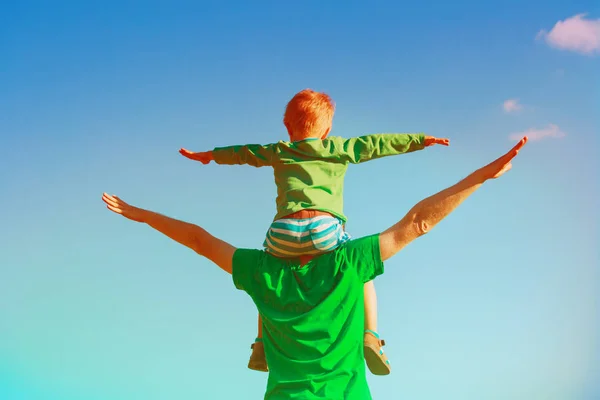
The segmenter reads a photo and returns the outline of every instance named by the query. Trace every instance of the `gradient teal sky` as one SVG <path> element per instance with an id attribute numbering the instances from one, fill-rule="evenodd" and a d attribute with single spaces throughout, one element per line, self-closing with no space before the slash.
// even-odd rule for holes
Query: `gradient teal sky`
<path id="1" fill-rule="evenodd" d="M 275 142 L 286 137 L 281 120 L 284 106 L 294 93 L 307 87 L 328 92 L 338 105 L 332 134 L 347 137 L 380 132 L 426 132 L 451 139 L 451 145 L 350 167 L 346 180 L 345 206 L 349 232 L 356 237 L 387 229 L 420 199 L 452 184 L 511 147 L 510 134 L 528 131 L 565 134 L 530 142 L 503 179 L 489 183 L 432 232 L 386 263 L 386 274 L 376 281 L 380 307 L 380 329 L 394 367 L 391 377 L 368 377 L 375 399 L 540 400 L 591 400 L 600 398 L 600 325 L 598 107 L 599 57 L 553 47 L 537 32 L 550 31 L 557 22 L 587 11 L 589 20 L 600 17 L 597 3 L 578 1 L 441 2 L 319 2 L 140 2 L 4 2 L 0 8 L 0 396 L 8 400 L 262 399 L 267 375 L 247 370 L 246 364 L 255 334 L 256 312 L 248 296 L 234 289 L 230 276 L 202 258 L 148 228 L 109 213 L 99 198 L 104 190 L 134 204 L 197 224 L 240 247 L 259 247 L 275 210 L 272 170 L 195 164 L 177 154 L 180 147 L 204 151 L 220 145 Z M 505 112 L 503 103 L 516 98 L 523 109 Z"/>

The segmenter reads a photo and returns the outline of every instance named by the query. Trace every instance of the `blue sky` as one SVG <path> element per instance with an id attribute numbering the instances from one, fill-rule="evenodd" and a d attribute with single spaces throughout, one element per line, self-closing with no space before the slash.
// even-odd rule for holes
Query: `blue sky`
<path id="1" fill-rule="evenodd" d="M 506 176 L 485 186 L 432 232 L 386 263 L 386 274 L 377 280 L 381 331 L 394 367 L 391 377 L 368 377 L 375 399 L 506 399 L 591 400 L 600 397 L 600 272 L 598 266 L 598 86 L 599 56 L 575 50 L 562 28 L 552 31 L 556 23 L 589 11 L 586 20 L 597 21 L 600 11 L 593 1 L 432 2 L 425 4 L 398 2 L 178 2 L 27 2 L 0 5 L 0 386 L 0 398 L 12 400 L 262 398 L 267 376 L 246 369 L 257 316 L 249 297 L 234 289 L 229 276 L 207 261 L 144 226 L 117 217 L 102 207 L 101 192 L 109 191 L 134 204 L 198 224 L 239 247 L 259 247 L 275 211 L 275 190 L 271 170 L 195 164 L 177 154 L 180 147 L 204 151 L 222 145 L 275 142 L 286 137 L 281 120 L 285 103 L 298 91 L 307 87 L 328 92 L 338 104 L 332 135 L 348 137 L 370 133 L 422 131 L 451 139 L 451 145 L 350 167 L 346 180 L 345 206 L 350 234 L 356 237 L 387 229 L 420 199 L 452 184 L 512 146 L 509 135 L 533 129 L 543 139 L 530 142 Z"/>

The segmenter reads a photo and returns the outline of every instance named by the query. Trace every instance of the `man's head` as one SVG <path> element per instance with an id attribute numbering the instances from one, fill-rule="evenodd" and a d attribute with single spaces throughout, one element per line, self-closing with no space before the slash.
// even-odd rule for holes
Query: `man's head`
<path id="1" fill-rule="evenodd" d="M 327 94 L 314 91 L 310 89 L 305 89 L 296 94 L 287 104 L 284 116 L 284 123 L 287 129 L 291 141 L 297 141 L 309 138 L 324 138 L 330 133 L 335 108 L 335 104 Z"/>

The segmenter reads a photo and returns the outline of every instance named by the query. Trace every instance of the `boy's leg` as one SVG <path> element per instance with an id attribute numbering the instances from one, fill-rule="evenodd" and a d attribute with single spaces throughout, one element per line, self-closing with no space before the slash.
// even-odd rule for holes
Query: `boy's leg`
<path id="1" fill-rule="evenodd" d="M 257 371 L 268 372 L 268 367 L 265 354 L 264 347 L 262 339 L 262 320 L 260 314 L 258 316 L 258 333 L 254 343 L 251 346 L 252 351 L 248 365 L 248 368 Z"/>
<path id="2" fill-rule="evenodd" d="M 364 303 L 365 325 L 365 330 L 369 331 L 377 332 L 377 298 L 373 279 L 372 280 L 364 284 Z"/>
<path id="3" fill-rule="evenodd" d="M 381 340 L 377 331 L 377 298 L 373 279 L 364 284 L 364 313 L 365 323 L 364 346 L 364 354 L 367 365 L 370 371 L 376 375 L 388 375 L 391 371 L 390 363 L 385 354 L 382 348 L 385 342 Z"/>

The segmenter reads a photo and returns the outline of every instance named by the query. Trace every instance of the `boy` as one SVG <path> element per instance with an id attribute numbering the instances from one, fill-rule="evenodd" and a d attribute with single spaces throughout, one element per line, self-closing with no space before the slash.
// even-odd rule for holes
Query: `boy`
<path id="1" fill-rule="evenodd" d="M 349 139 L 328 136 L 331 129 L 335 106 L 329 95 L 305 89 L 294 96 L 287 105 L 284 116 L 284 121 L 290 140 L 267 145 L 254 145 L 222 147 L 206 152 L 191 152 L 181 148 L 180 153 L 185 157 L 207 164 L 212 160 L 221 165 L 247 164 L 256 167 L 273 166 L 278 195 L 276 200 L 277 213 L 267 233 L 263 244 L 266 252 L 281 258 L 298 258 L 303 262 L 317 255 L 332 251 L 351 238 L 344 228 L 347 219 L 343 213 L 343 179 L 349 163 L 359 163 L 382 157 L 413 152 L 435 144 L 448 146 L 449 141 L 419 134 L 378 134 Z M 382 349 L 385 342 L 379 338 L 377 331 L 376 294 L 372 280 L 364 284 L 364 311 L 365 315 L 364 348 L 364 357 L 371 372 L 376 375 L 388 375 L 391 370 L 390 363 Z M 262 340 L 262 322 L 259 314 L 257 338 L 251 347 L 252 352 L 248 366 L 252 370 L 268 371 Z"/>

